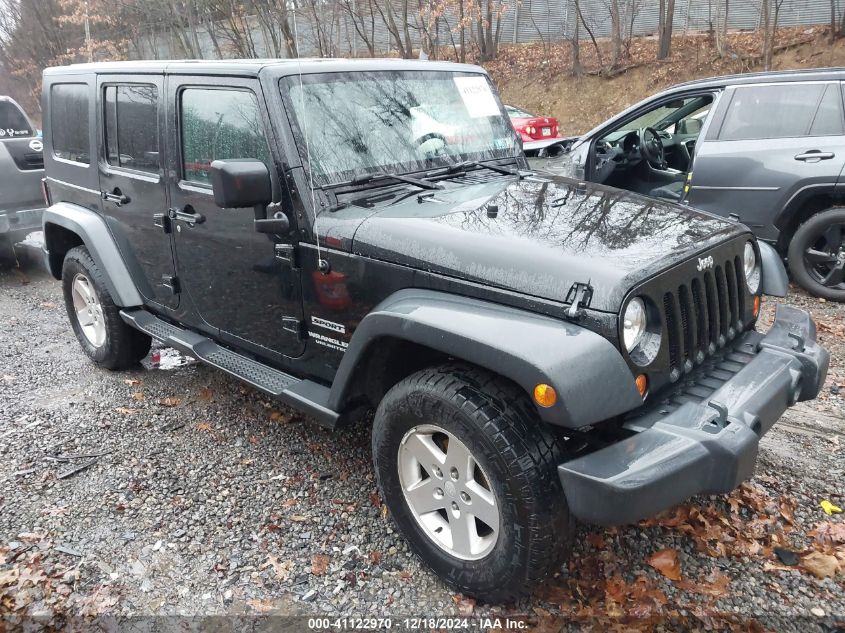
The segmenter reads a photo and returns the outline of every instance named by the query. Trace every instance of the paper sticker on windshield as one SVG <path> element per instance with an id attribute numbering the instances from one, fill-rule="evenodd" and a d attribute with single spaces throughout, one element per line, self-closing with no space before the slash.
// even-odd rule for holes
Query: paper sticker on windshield
<path id="1" fill-rule="evenodd" d="M 471 118 L 479 118 L 491 116 L 496 116 L 500 114 L 499 107 L 487 81 L 486 77 L 482 76 L 473 76 L 469 77 L 455 77 L 453 79 Z"/>

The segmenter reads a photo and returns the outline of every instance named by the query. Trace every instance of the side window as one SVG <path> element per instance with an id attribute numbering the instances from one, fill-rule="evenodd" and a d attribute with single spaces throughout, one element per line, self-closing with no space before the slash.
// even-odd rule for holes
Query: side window
<path id="1" fill-rule="evenodd" d="M 810 136 L 836 136 L 845 134 L 845 120 L 843 119 L 842 102 L 839 86 L 829 84 L 818 106 L 810 131 Z"/>
<path id="2" fill-rule="evenodd" d="M 154 85 L 135 84 L 129 85 L 105 86 L 103 99 L 105 130 L 106 161 L 109 165 L 158 174 L 160 167 L 158 125 L 157 112 L 157 89 Z"/>
<path id="3" fill-rule="evenodd" d="M 261 160 L 270 166 L 269 151 L 258 101 L 254 93 L 246 90 L 227 90 L 188 88 L 181 92 L 181 119 L 183 179 L 200 183 L 209 183 L 209 167 L 212 161 L 220 159 L 251 158 Z"/>
<path id="4" fill-rule="evenodd" d="M 23 113 L 14 102 L 4 100 L 0 99 L 0 139 L 9 138 L 32 136 L 34 135 L 34 131 Z"/>
<path id="5" fill-rule="evenodd" d="M 89 129 L 89 87 L 84 84 L 55 84 L 51 87 L 50 98 L 50 109 L 51 139 L 54 155 L 58 158 L 85 164 L 90 164 Z"/>
<path id="6" fill-rule="evenodd" d="M 728 108 L 719 136 L 719 140 L 736 140 L 799 137 L 807 135 L 826 89 L 824 84 L 793 83 L 789 84 L 741 87 L 736 90 Z"/>

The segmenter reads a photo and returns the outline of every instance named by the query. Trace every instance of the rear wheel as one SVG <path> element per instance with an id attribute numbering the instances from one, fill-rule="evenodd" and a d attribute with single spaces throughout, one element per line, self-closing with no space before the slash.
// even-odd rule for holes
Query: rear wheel
<path id="1" fill-rule="evenodd" d="M 561 438 L 540 423 L 532 405 L 517 387 L 485 371 L 462 365 L 450 365 L 419 371 L 399 383 L 386 394 L 376 412 L 372 439 L 375 468 L 382 495 L 399 527 L 413 549 L 442 578 L 461 591 L 488 601 L 512 601 L 530 593 L 534 586 L 558 568 L 569 549 L 574 528 L 555 467 L 566 457 Z"/>
<path id="2" fill-rule="evenodd" d="M 836 207 L 815 215 L 799 227 L 793 236 L 788 249 L 788 263 L 794 279 L 804 289 L 817 296 L 836 301 L 845 301 L 845 207 Z"/>
<path id="3" fill-rule="evenodd" d="M 114 370 L 127 368 L 135 365 L 148 353 L 151 346 L 151 338 L 127 325 L 119 315 L 119 307 L 115 305 L 105 285 L 103 275 L 84 246 L 79 246 L 70 250 L 65 256 L 62 273 L 63 290 L 66 308 L 75 334 L 81 346 L 90 359 L 105 368 Z"/>

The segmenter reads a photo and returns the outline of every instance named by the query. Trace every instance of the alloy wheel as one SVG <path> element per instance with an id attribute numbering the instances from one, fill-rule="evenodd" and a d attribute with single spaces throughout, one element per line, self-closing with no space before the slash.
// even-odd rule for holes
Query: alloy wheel
<path id="1" fill-rule="evenodd" d="M 497 542 L 501 520 L 500 508 L 487 476 L 479 463 L 464 443 L 443 428 L 433 425 L 422 425 L 411 428 L 403 438 L 398 451 L 398 465 L 400 481 L 404 497 L 414 517 L 427 536 L 442 549 L 454 557 L 465 560 L 477 560 L 489 554 Z"/>
<path id="2" fill-rule="evenodd" d="M 91 281 L 85 274 L 77 273 L 72 281 L 71 290 L 72 300 L 78 323 L 83 334 L 90 344 L 95 347 L 100 347 L 105 343 L 106 335 L 106 329 L 102 306 Z"/>
<path id="3" fill-rule="evenodd" d="M 804 252 L 804 258 L 807 270 L 816 281 L 829 288 L 838 289 L 845 289 L 845 232 L 842 224 L 836 224 L 829 226 Z"/>

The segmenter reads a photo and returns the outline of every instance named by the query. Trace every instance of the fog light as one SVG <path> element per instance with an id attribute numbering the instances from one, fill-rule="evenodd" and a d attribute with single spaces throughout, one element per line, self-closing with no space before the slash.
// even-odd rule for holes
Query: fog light
<path id="1" fill-rule="evenodd" d="M 545 408 L 553 407 L 557 400 L 557 395 L 555 389 L 550 385 L 542 383 L 535 386 L 534 391 L 534 398 L 537 404 Z"/>
<path id="2" fill-rule="evenodd" d="M 636 377 L 635 381 L 636 387 L 642 398 L 644 398 L 647 392 L 648 388 L 648 380 L 646 374 L 641 374 Z"/>
<path id="3" fill-rule="evenodd" d="M 759 315 L 761 304 L 761 299 L 759 295 L 753 297 L 753 315 L 755 318 Z"/>

